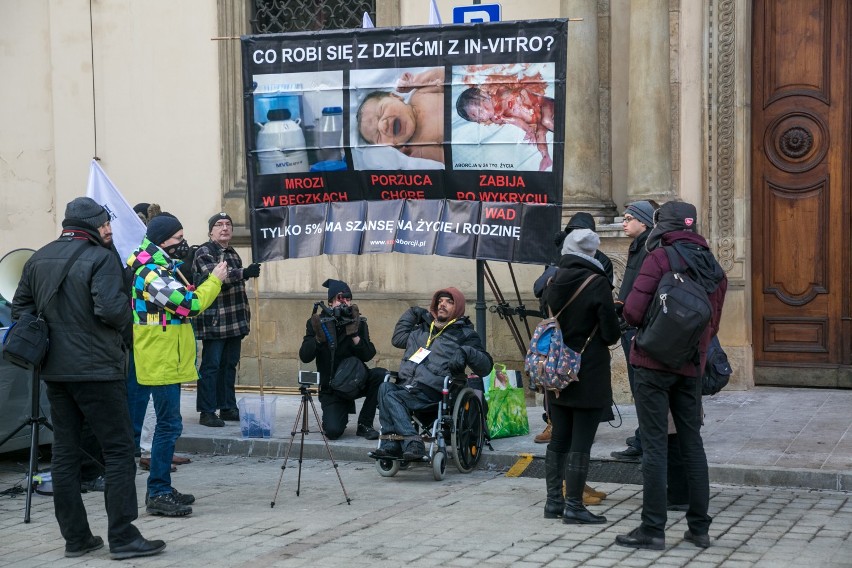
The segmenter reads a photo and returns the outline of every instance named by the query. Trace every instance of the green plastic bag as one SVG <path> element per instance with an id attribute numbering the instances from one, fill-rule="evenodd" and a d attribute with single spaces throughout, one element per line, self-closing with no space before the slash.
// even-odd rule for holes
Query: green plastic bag
<path id="1" fill-rule="evenodd" d="M 529 434 L 529 428 L 524 389 L 512 387 L 498 377 L 505 371 L 505 365 L 495 362 L 495 367 L 485 381 L 486 387 L 485 397 L 488 404 L 487 424 L 490 438 L 493 439 L 525 435 Z"/>

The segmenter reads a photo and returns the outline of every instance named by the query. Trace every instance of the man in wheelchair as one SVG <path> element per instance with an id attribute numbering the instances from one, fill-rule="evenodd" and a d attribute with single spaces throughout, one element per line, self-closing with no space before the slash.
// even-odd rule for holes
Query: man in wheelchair
<path id="1" fill-rule="evenodd" d="M 493 360 L 483 347 L 479 337 L 468 317 L 464 316 L 465 298 L 458 289 L 450 287 L 436 291 L 428 310 L 418 306 L 412 307 L 401 316 L 394 329 L 392 340 L 394 346 L 405 350 L 398 374 L 398 382 L 383 382 L 379 390 L 379 417 L 382 429 L 382 439 L 379 448 L 373 453 L 376 458 L 402 458 L 407 461 L 418 461 L 427 457 L 425 446 L 411 420 L 411 412 L 423 409 L 441 401 L 445 375 L 461 376 L 467 366 L 480 377 L 489 374 L 493 366 Z"/>

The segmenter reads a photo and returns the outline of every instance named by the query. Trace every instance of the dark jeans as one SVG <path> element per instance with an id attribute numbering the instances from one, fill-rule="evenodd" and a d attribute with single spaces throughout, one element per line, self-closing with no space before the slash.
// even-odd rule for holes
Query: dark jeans
<path id="1" fill-rule="evenodd" d="M 548 405 L 552 428 L 552 434 L 547 449 L 553 452 L 560 453 L 576 452 L 589 455 L 604 408 L 574 408 L 553 404 L 550 400 Z M 549 392 L 547 396 L 552 397 Z"/>
<path id="2" fill-rule="evenodd" d="M 51 407 L 51 418 L 54 428 L 54 438 L 52 450 L 52 476 L 55 513 L 62 535 L 69 546 L 79 547 L 85 544 L 92 535 L 81 495 L 81 434 L 84 420 L 89 424 L 102 449 L 105 466 L 105 488 L 104 501 L 108 519 L 108 541 L 111 548 L 128 544 L 141 535 L 132 523 L 137 517 L 137 505 L 133 440 L 127 405 L 126 384 L 122 381 L 87 381 L 83 382 L 47 382 L 47 392 Z"/>
<path id="3" fill-rule="evenodd" d="M 684 464 L 680 454 L 679 442 L 677 434 L 668 434 L 668 449 L 667 472 L 668 485 L 667 490 L 667 500 L 669 504 L 681 505 L 689 503 L 689 489 Z"/>
<path id="4" fill-rule="evenodd" d="M 701 379 L 635 366 L 636 380 L 635 386 L 636 406 L 640 428 L 643 433 L 643 497 L 642 528 L 644 533 L 656 537 L 663 537 L 667 518 L 668 412 L 670 408 L 678 434 L 677 440 L 688 485 L 689 507 L 686 517 L 689 528 L 695 535 L 707 534 L 712 518 L 708 515 L 709 499 L 709 486 L 708 465 L 700 433 L 701 421 Z"/>
<path id="5" fill-rule="evenodd" d="M 84 420 L 81 432 L 80 451 L 81 449 L 81 480 L 87 482 L 93 481 L 104 473 L 103 458 L 101 448 L 95 435 L 88 423 Z"/>
<path id="6" fill-rule="evenodd" d="M 202 352 L 197 389 L 196 408 L 198 412 L 215 413 L 217 409 L 224 410 L 235 410 L 237 406 L 235 394 L 236 369 L 240 359 L 242 336 L 223 339 L 202 339 Z"/>
<path id="7" fill-rule="evenodd" d="M 441 393 L 425 387 L 409 390 L 403 386 L 392 382 L 382 382 L 379 391 L 379 418 L 383 435 L 393 433 L 405 437 L 407 442 L 420 439 L 411 419 L 410 412 L 420 410 L 435 404 L 441 400 Z"/>
<path id="8" fill-rule="evenodd" d="M 637 330 L 634 327 L 625 331 L 621 337 L 621 343 L 625 358 L 629 384 L 631 392 L 635 400 L 634 374 L 634 370 L 629 360 L 630 350 L 632 342 Z M 637 450 L 642 451 L 642 446 L 641 442 L 640 429 L 637 427 L 634 433 L 634 438 L 629 445 Z"/>
<path id="9" fill-rule="evenodd" d="M 137 382 L 137 378 L 134 359 L 132 349 L 129 360 L 127 379 L 127 396 L 136 452 L 141 451 L 140 442 L 142 429 L 147 408 L 151 395 L 151 386 L 141 385 Z"/>
<path id="10" fill-rule="evenodd" d="M 172 489 L 170 471 L 176 441 L 182 432 L 182 420 L 180 410 L 180 384 L 173 384 L 152 387 L 152 391 L 156 416 L 156 425 L 152 444 L 150 470 L 147 486 L 150 497 L 171 493 Z"/>
<path id="11" fill-rule="evenodd" d="M 348 423 L 348 416 L 353 406 L 353 402 L 333 395 L 324 395 L 320 399 L 322 411 L 322 427 L 327 438 L 334 440 L 343 435 Z M 369 370 L 367 387 L 364 396 L 364 401 L 358 419 L 358 423 L 372 427 L 375 417 L 378 403 L 379 389 L 388 370 L 378 367 Z"/>

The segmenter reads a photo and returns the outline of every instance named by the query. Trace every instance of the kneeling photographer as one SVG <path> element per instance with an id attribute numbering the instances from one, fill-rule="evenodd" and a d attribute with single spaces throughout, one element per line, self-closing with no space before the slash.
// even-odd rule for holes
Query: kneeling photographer
<path id="1" fill-rule="evenodd" d="M 378 439 L 378 433 L 372 426 L 376 414 L 378 390 L 387 371 L 381 368 L 368 369 L 366 365 L 376 354 L 376 349 L 370 339 L 366 318 L 361 317 L 357 305 L 352 303 L 351 288 L 343 281 L 328 279 L 322 285 L 328 289 L 328 307 L 321 302 L 314 303 L 313 312 L 306 324 L 306 332 L 299 353 L 302 362 L 307 363 L 315 360 L 320 377 L 319 399 L 322 409 L 322 427 L 328 439 L 337 439 L 343 434 L 348 422 L 348 414 L 355 414 L 355 399 L 365 397 L 358 419 L 356 434 L 369 440 Z"/>

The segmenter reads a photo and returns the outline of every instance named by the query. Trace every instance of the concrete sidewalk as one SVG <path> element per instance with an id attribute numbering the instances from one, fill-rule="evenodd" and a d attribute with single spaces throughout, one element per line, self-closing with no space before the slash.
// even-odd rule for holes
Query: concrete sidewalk
<path id="1" fill-rule="evenodd" d="M 705 425 L 702 430 L 712 483 L 839 490 L 852 490 L 852 391 L 836 390 L 759 387 L 749 391 L 724 391 L 713 397 L 705 397 Z M 239 423 L 229 422 L 222 428 L 200 427 L 195 409 L 195 390 L 182 392 L 183 434 L 176 447 L 179 452 L 204 454 L 283 457 L 288 451 L 301 396 L 279 396 L 275 399 L 276 419 L 272 437 L 266 439 L 242 438 Z M 589 477 L 593 482 L 642 483 L 637 464 L 618 463 L 610 457 L 610 452 L 625 449 L 624 439 L 633 434 L 637 421 L 634 406 L 619 406 L 623 424 L 617 428 L 601 423 L 592 452 L 593 466 Z M 530 407 L 529 411 L 530 435 L 492 441 L 494 452 L 485 449 L 479 468 L 503 470 L 511 467 L 523 453 L 534 456 L 528 475 L 536 476 L 536 464 L 543 461 L 546 445 L 534 443 L 533 437 L 542 430 L 541 408 Z M 343 437 L 328 444 L 335 460 L 373 462 L 367 454 L 376 444 L 355 436 L 355 415 Z M 310 434 L 305 437 L 304 457 L 316 459 L 329 459 L 312 411 L 308 412 Z M 298 456 L 301 435 L 297 434 L 291 456 L 295 460 Z M 319 400 L 313 397 L 317 412 L 321 414 Z M 258 396 L 238 393 L 238 398 Z"/>

